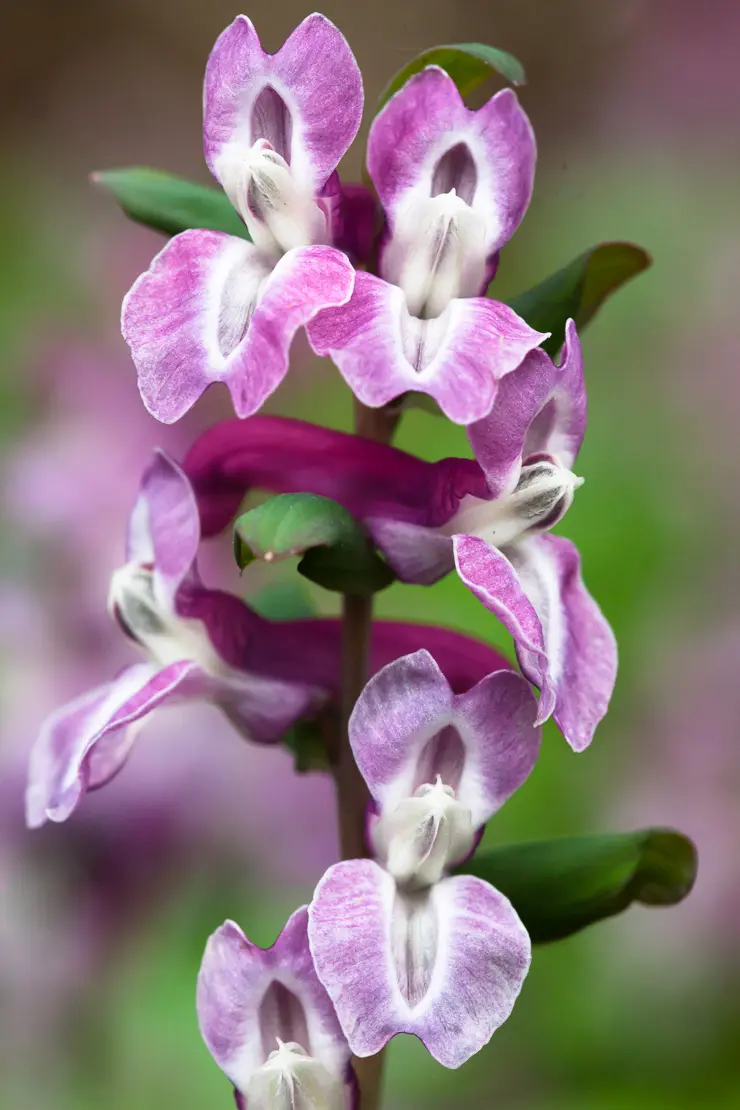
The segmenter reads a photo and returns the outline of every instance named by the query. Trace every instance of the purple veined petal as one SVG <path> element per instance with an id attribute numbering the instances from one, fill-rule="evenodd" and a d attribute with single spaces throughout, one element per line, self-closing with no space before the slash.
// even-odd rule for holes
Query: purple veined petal
<path id="1" fill-rule="evenodd" d="M 153 567 L 155 588 L 158 603 L 171 609 L 178 588 L 193 571 L 200 540 L 200 527 L 197 504 L 190 482 L 177 463 L 161 450 L 156 450 L 152 461 L 145 471 L 140 485 L 138 497 L 130 518 L 127 539 L 127 562 Z"/>
<path id="2" fill-rule="evenodd" d="M 255 142 L 265 138 L 289 164 L 296 179 L 317 194 L 355 138 L 361 121 L 363 104 L 362 78 L 351 49 L 341 32 L 323 15 L 313 14 L 304 19 L 274 56 L 263 51 L 254 25 L 242 14 L 219 36 L 208 61 L 204 89 L 204 147 L 206 162 L 217 179 L 222 179 L 224 161 L 244 160 Z"/>
<path id="3" fill-rule="evenodd" d="M 348 729 L 355 760 L 380 810 L 392 810 L 425 783 L 434 783 L 438 775 L 454 791 L 456 800 L 470 810 L 473 830 L 480 828 L 527 778 L 537 759 L 540 736 L 535 724 L 537 704 L 525 679 L 507 669 L 490 674 L 462 695 L 454 695 L 439 665 L 427 651 L 421 650 L 389 664 L 370 679 L 356 703 Z"/>
<path id="4" fill-rule="evenodd" d="M 586 426 L 586 399 L 580 341 L 573 320 L 566 324 L 566 339 L 561 365 L 557 365 L 540 349 L 530 352 L 519 367 L 501 381 L 493 409 L 487 417 L 471 425 L 467 430 L 476 458 L 485 472 L 491 492 L 496 497 L 515 489 L 523 458 L 533 454 L 547 453 L 557 457 L 564 467 L 571 468 L 581 446 Z"/>
<path id="5" fill-rule="evenodd" d="M 485 227 L 485 255 L 490 256 L 511 238 L 525 213 L 531 197 L 536 159 L 536 144 L 530 123 L 512 90 L 502 90 L 477 111 L 468 110 L 453 80 L 439 67 L 430 67 L 412 77 L 391 99 L 373 122 L 368 141 L 368 167 L 392 230 L 410 196 L 433 196 L 454 190 L 481 218 Z"/>
<path id="6" fill-rule="evenodd" d="M 85 792 L 105 784 L 121 769 L 136 735 L 130 728 L 163 704 L 195 699 L 211 702 L 223 711 L 237 730 L 246 738 L 258 743 L 277 743 L 296 720 L 315 711 L 327 696 L 326 691 L 301 683 L 224 668 L 219 675 L 210 674 L 194 660 L 182 659 L 163 667 L 150 663 L 137 664 L 126 669 L 112 682 L 58 710 L 45 723 L 31 753 L 26 803 L 27 823 L 36 828 L 47 820 L 65 821 L 76 808 Z"/>
<path id="7" fill-rule="evenodd" d="M 514 566 L 504 554 L 478 537 L 467 535 L 455 535 L 453 539 L 456 566 L 459 577 L 468 588 L 504 625 L 513 637 L 520 666 L 529 680 L 541 690 L 536 725 L 541 724 L 553 714 L 556 702 L 556 687 L 550 675 L 545 632 L 532 600 L 528 596 Z"/>
<path id="8" fill-rule="evenodd" d="M 347 258 L 334 248 L 318 246 L 289 250 L 273 268 L 253 244 L 219 232 L 192 229 L 174 237 L 156 257 L 148 271 L 141 275 L 123 301 L 122 329 L 138 371 L 140 393 L 149 412 L 164 423 L 173 423 L 183 416 L 211 383 L 219 381 L 227 384 L 238 416 L 248 416 L 257 410 L 287 374 L 290 345 L 297 331 L 321 309 L 347 302 L 352 290 L 355 273 Z"/>
<path id="9" fill-rule="evenodd" d="M 431 395 L 448 418 L 457 424 L 470 424 L 485 417 L 493 406 L 500 380 L 520 365 L 525 356 L 547 337 L 533 330 L 510 308 L 489 298 L 473 297 L 452 300 L 444 311 L 434 319 L 422 320 L 409 315 L 403 290 L 374 275 L 362 271 L 356 275 L 354 292 L 348 304 L 319 313 L 307 328 L 309 340 L 317 354 L 330 356 L 359 400 L 368 407 L 382 407 L 410 390 Z"/>
<path id="10" fill-rule="evenodd" d="M 530 965 L 531 951 L 529 936 L 508 900 L 488 884 L 469 876 L 448 878 L 416 896 L 400 895 L 391 876 L 371 860 L 353 860 L 333 865 L 320 880 L 309 908 L 309 938 L 318 976 L 329 993 L 352 1051 L 360 1058 L 376 1054 L 395 1034 L 408 1033 L 419 1037 L 433 1057 L 446 1067 L 457 1068 L 482 1047 L 510 1014 Z"/>
<path id="11" fill-rule="evenodd" d="M 490 495 L 480 466 L 471 459 L 448 459 L 430 464 L 399 449 L 300 421 L 280 417 L 260 416 L 244 421 L 226 421 L 210 428 L 195 442 L 182 466 L 195 490 L 204 538 L 218 533 L 230 523 L 248 489 L 261 488 L 276 492 L 309 492 L 329 497 L 343 504 L 359 520 L 388 518 L 435 528 L 452 518 L 464 497 L 469 495 L 485 498 Z"/>
<path id="12" fill-rule="evenodd" d="M 616 679 L 617 667 L 617 647 L 614 635 L 602 612 L 582 583 L 579 554 L 571 541 L 563 537 L 548 534 L 529 539 L 518 545 L 512 554 L 521 584 L 542 618 L 548 661 L 549 680 L 556 693 L 555 720 L 570 746 L 577 752 L 584 750 L 591 742 L 596 726 L 606 713 Z"/>
<path id="13" fill-rule="evenodd" d="M 343 1086 L 349 1059 L 349 1051 L 331 1002 L 315 972 L 307 937 L 308 910 L 303 906 L 293 914 L 273 946 L 265 950 L 253 945 L 235 922 L 227 921 L 209 938 L 198 977 L 197 990 L 197 1009 L 201 1033 L 213 1057 L 241 1094 L 246 1094 L 255 1075 L 278 1045 L 278 1040 L 297 1044 L 327 1070 L 338 1086 Z"/>
<path id="14" fill-rule="evenodd" d="M 121 737 L 121 731 L 150 712 L 175 692 L 192 675 L 193 665 L 182 661 L 163 670 L 149 663 L 137 664 L 126 669 L 112 682 L 80 697 L 52 714 L 45 722 L 31 752 L 26 800 L 26 819 L 29 827 L 39 827 L 47 820 L 64 821 L 71 815 L 87 788 L 102 785 L 118 771 L 129 752 L 130 744 Z M 97 766 L 93 759 L 94 748 L 101 743 L 106 747 L 97 754 Z"/>
<path id="15" fill-rule="evenodd" d="M 431 585 L 454 569 L 454 557 L 451 539 L 433 529 L 409 522 L 380 518 L 369 518 L 365 523 L 376 546 L 382 551 L 391 567 L 402 581 L 422 585 Z"/>

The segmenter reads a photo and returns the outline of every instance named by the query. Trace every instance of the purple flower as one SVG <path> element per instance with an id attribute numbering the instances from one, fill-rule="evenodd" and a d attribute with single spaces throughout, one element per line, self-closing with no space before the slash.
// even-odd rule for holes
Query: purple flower
<path id="1" fill-rule="evenodd" d="M 63 821 L 74 811 L 86 791 L 104 785 L 121 769 L 134 743 L 140 722 L 159 706 L 195 699 L 215 704 L 244 737 L 262 743 L 276 743 L 296 720 L 311 715 L 338 691 L 342 634 L 337 620 L 265 621 L 234 595 L 202 585 L 195 563 L 200 537 L 198 511 L 190 483 L 178 465 L 159 451 L 144 476 L 130 522 L 126 564 L 112 574 L 109 608 L 123 630 L 143 653 L 146 661 L 125 668 L 113 681 L 89 691 L 52 714 L 44 724 L 31 754 L 27 800 L 27 821 L 33 828 L 49 820 Z M 373 631 L 371 662 L 373 671 L 407 651 L 424 646 L 441 651 L 447 675 L 456 689 L 464 689 L 495 667 L 507 664 L 491 649 L 446 630 L 380 621 Z M 309 640 L 313 651 L 304 652 Z"/>
<path id="2" fill-rule="evenodd" d="M 137 733 L 137 723 L 163 703 L 200 698 L 218 705 L 241 733 L 257 742 L 276 742 L 293 722 L 313 709 L 326 697 L 326 691 L 290 677 L 291 661 L 274 658 L 275 669 L 266 674 L 260 660 L 260 620 L 237 597 L 202 586 L 195 563 L 200 534 L 197 508 L 190 484 L 176 463 L 159 451 L 144 476 L 129 524 L 127 563 L 112 575 L 109 603 L 112 612 L 126 634 L 142 650 L 146 661 L 125 668 L 114 680 L 84 694 L 48 717 L 31 753 L 27 799 L 27 822 L 34 828 L 49 819 L 63 821 L 73 812 L 85 791 L 104 785 L 119 771 L 128 756 Z"/>
<path id="3" fill-rule="evenodd" d="M 227 384 L 239 417 L 255 413 L 285 377 L 292 337 L 321 309 L 346 303 L 352 292 L 355 271 L 346 255 L 330 246 L 336 205 L 335 168 L 356 134 L 361 119 L 363 98 L 361 76 L 348 44 L 336 27 L 322 15 L 312 14 L 301 23 L 274 56 L 264 53 L 250 19 L 240 15 L 218 38 L 207 65 L 204 92 L 204 147 L 206 162 L 246 224 L 252 242 L 215 231 L 191 229 L 173 238 L 136 282 L 123 303 L 122 328 L 138 370 L 140 391 L 147 409 L 159 420 L 169 424 L 181 418 L 213 381 Z"/>
<path id="4" fill-rule="evenodd" d="M 331 356 L 358 398 L 366 405 L 379 407 L 412 390 L 429 394 L 452 421 L 465 425 L 486 416 L 494 403 L 498 382 L 547 336 L 531 329 L 512 309 L 483 295 L 495 268 L 497 252 L 516 231 L 531 198 L 536 152 L 533 131 L 512 90 L 502 90 L 477 112 L 467 109 L 452 78 L 434 65 L 410 79 L 377 116 L 370 130 L 367 165 L 386 214 L 387 232 L 380 259 L 380 275 L 358 272 L 350 301 L 319 314 L 308 327 L 309 340 L 317 353 Z"/>
<path id="5" fill-rule="evenodd" d="M 579 554 L 567 538 L 546 534 L 564 515 L 581 480 L 571 472 L 586 427 L 586 403 L 580 344 L 572 320 L 567 327 L 563 360 L 558 367 L 541 349 L 530 353 L 521 366 L 503 380 L 491 415 L 467 429 L 477 459 L 446 459 L 431 464 L 388 446 L 293 421 L 261 416 L 243 425 L 230 421 L 212 428 L 195 443 L 184 465 L 197 495 L 205 535 L 226 527 L 248 487 L 255 485 L 278 491 L 306 491 L 335 498 L 360 519 L 403 581 L 430 584 L 455 568 L 464 584 L 503 622 L 514 638 L 519 662 L 526 676 L 541 690 L 539 722 L 553 715 L 570 745 L 578 752 L 588 746 L 607 708 L 616 677 L 616 645 L 610 627 L 581 580 Z"/>
<path id="6" fill-rule="evenodd" d="M 249 1110 L 292 1110 L 297 1107 L 321 1107 L 327 1110 L 347 1110 L 354 1101 L 354 1087 L 350 1064 L 350 1053 L 329 997 L 316 976 L 307 936 L 308 911 L 304 906 L 293 914 L 273 946 L 265 951 L 253 945 L 235 923 L 227 920 L 208 940 L 198 980 L 197 1007 L 201 1033 L 213 1057 L 234 1085 L 238 1105 Z"/>
<path id="7" fill-rule="evenodd" d="M 527 778 L 540 750 L 535 699 L 525 679 L 509 670 L 492 673 L 463 695 L 455 695 L 432 656 L 423 650 L 389 664 L 370 681 L 359 698 L 350 721 L 350 739 L 357 764 L 370 790 L 377 814 L 370 833 L 377 860 L 352 860 L 333 865 L 319 882 L 309 912 L 309 936 L 317 973 L 333 1002 L 352 1051 L 359 1056 L 375 1055 L 397 1033 L 416 1034 L 439 1063 L 457 1068 L 484 1045 L 510 1014 L 530 963 L 530 940 L 510 902 L 490 885 L 470 875 L 449 877 L 445 873 L 471 853 L 487 820 Z"/>

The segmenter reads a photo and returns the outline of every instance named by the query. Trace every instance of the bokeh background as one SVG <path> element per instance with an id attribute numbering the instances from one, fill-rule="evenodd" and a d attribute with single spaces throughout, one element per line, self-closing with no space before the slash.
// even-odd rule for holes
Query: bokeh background
<path id="1" fill-rule="evenodd" d="M 530 81 L 520 94 L 538 133 L 540 158 L 534 203 L 498 271 L 501 297 L 521 291 L 601 239 L 631 238 L 652 251 L 656 264 L 605 307 L 584 340 L 591 419 L 578 471 L 588 479 L 563 527 L 581 546 L 587 582 L 616 628 L 622 667 L 612 710 L 588 753 L 576 758 L 550 725 L 533 778 L 488 828 L 496 841 L 673 823 L 696 839 L 703 865 L 688 902 L 670 911 L 637 910 L 538 953 L 514 1015 L 489 1046 L 459 1073 L 445 1072 L 410 1038 L 398 1038 L 390 1049 L 386 1106 L 393 1110 L 475 1107 L 521 1110 L 672 1110 L 740 1107 L 737 1046 L 740 1029 L 740 604 L 738 600 L 738 382 L 740 5 L 723 0 L 377 0 L 373 5 L 327 0 L 323 9 L 348 35 L 366 79 L 367 122 L 344 170 L 356 178 L 373 103 L 388 78 L 410 57 L 436 42 L 479 41 L 509 49 L 524 62 Z M 40 722 L 52 707 L 103 680 L 130 657 L 104 613 L 108 575 L 121 560 L 125 519 L 149 451 L 158 442 L 180 456 L 197 430 L 228 411 L 216 389 L 181 426 L 163 429 L 144 413 L 117 322 L 121 297 L 162 241 L 128 222 L 86 182 L 90 170 L 149 163 L 207 182 L 201 151 L 201 80 L 210 44 L 239 10 L 222 0 L 4 0 L 0 17 L 0 335 L 1 535 L 0 591 L 0 1108 L 10 1110 L 230 1106 L 229 1086 L 199 1041 L 193 984 L 207 933 L 231 915 L 260 943 L 268 944 L 337 851 L 330 788 L 320 777 L 295 777 L 287 754 L 247 749 L 210 710 L 167 711 L 149 725 L 125 771 L 63 826 L 28 834 L 21 823 L 25 761 Z M 455 579 L 428 590 L 395 586 L 378 601 L 383 614 L 441 622 L 509 646 L 494 620 Z M 299 367 L 274 400 L 273 409 L 347 427 L 351 404 L 337 373 L 297 349 Z M 461 432 L 425 413 L 407 416 L 398 442 L 429 457 L 468 452 Z M 310 9 L 297 0 L 256 0 L 247 11 L 272 50 Z M 247 592 L 277 586 L 264 572 L 238 580 L 223 550 L 206 555 L 208 575 Z"/>

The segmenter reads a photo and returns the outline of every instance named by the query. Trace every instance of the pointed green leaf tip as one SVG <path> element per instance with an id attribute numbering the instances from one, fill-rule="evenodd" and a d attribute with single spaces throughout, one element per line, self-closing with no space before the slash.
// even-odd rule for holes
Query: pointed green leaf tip
<path id="1" fill-rule="evenodd" d="M 587 251 L 531 289 L 508 301 L 509 305 L 535 330 L 553 333 L 542 345 L 543 349 L 554 358 L 564 341 L 565 325 L 569 318 L 573 318 L 579 331 L 587 325 L 602 305 L 616 290 L 650 266 L 652 261 L 650 255 L 640 247 L 626 242 L 611 242 L 601 244 Z M 495 297 L 495 285 L 489 287 L 488 295 Z"/>
<path id="2" fill-rule="evenodd" d="M 692 889 L 697 869 L 696 849 L 691 841 L 679 832 L 668 829 L 650 829 L 624 834 L 573 837 L 505 846 L 472 858 L 462 870 L 491 883 L 512 901 L 535 944 L 562 939 L 596 922 L 620 913 L 634 903 L 652 906 L 668 906 L 682 901 Z"/>
<path id="3" fill-rule="evenodd" d="M 248 231 L 222 189 L 198 184 L 160 170 L 146 167 L 131 167 L 98 172 L 90 176 L 93 183 L 107 189 L 130 219 L 170 236 L 194 228 L 220 231 L 249 240 Z"/>
<path id="4" fill-rule="evenodd" d="M 394 94 L 415 74 L 434 64 L 445 70 L 453 80 L 463 97 L 467 95 L 494 73 L 498 73 L 514 85 L 524 84 L 526 79 L 523 67 L 517 59 L 507 52 L 480 43 L 460 43 L 440 46 L 428 49 L 413 59 L 396 74 L 383 91 L 379 99 L 377 111 L 381 109 Z"/>
<path id="5" fill-rule="evenodd" d="M 327 498 L 311 494 L 280 494 L 239 517 L 235 523 L 234 546 L 236 561 L 242 569 L 256 558 L 271 561 L 294 555 L 303 555 L 297 569 L 305 577 L 329 590 L 358 595 L 373 593 L 388 586 L 394 579 L 394 574 L 376 552 L 362 528 L 344 507 Z"/>

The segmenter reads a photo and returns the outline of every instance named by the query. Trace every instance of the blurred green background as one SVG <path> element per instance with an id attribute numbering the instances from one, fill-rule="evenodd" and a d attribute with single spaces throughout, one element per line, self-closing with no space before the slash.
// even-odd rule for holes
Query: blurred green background
<path id="1" fill-rule="evenodd" d="M 470 1106 L 530 1110 L 672 1110 L 739 1107 L 740 932 L 740 664 L 737 292 L 740 283 L 739 6 L 731 0 L 555 0 L 396 0 L 367 5 L 328 0 L 323 9 L 347 34 L 366 78 L 367 122 L 344 170 L 356 178 L 372 104 L 389 76 L 418 51 L 435 43 L 478 40 L 510 50 L 524 62 L 530 81 L 520 94 L 538 133 L 540 157 L 534 201 L 522 227 L 504 253 L 497 280 L 502 298 L 521 291 L 601 239 L 633 239 L 654 254 L 655 266 L 608 303 L 584 339 L 591 422 L 577 471 L 588 479 L 561 529 L 581 547 L 586 581 L 617 630 L 622 666 L 612 709 L 587 754 L 574 756 L 551 725 L 533 778 L 487 828 L 490 841 L 673 823 L 697 841 L 702 866 L 688 902 L 667 911 L 638 910 L 538 952 L 513 1017 L 488 1047 L 458 1073 L 446 1072 L 407 1037 L 390 1046 L 386 1105 L 391 1110 Z M 287 755 L 246 749 L 209 710 L 170 711 L 153 721 L 120 778 L 86 802 L 67 825 L 28 834 L 21 823 L 25 760 L 42 719 L 54 706 L 107 677 L 129 657 L 104 615 L 107 578 L 121 560 L 125 521 L 147 453 L 158 442 L 181 456 L 195 433 L 229 409 L 216 389 L 176 428 L 160 428 L 144 412 L 117 322 L 121 298 L 162 241 L 127 222 L 86 181 L 91 170 L 147 162 L 207 182 L 200 146 L 200 97 L 204 61 L 217 34 L 238 12 L 222 0 L 67 0 L 6 0 L 0 15 L 0 80 L 5 108 L 0 125 L 0 417 L 3 519 L 0 572 L 0 1108 L 10 1110 L 229 1106 L 231 1091 L 199 1039 L 193 987 L 206 936 L 227 916 L 237 919 L 255 942 L 269 943 L 336 853 L 329 783 L 294 776 Z M 454 578 L 429 589 L 394 586 L 377 601 L 380 614 L 440 622 L 511 647 L 497 623 Z M 270 407 L 343 428 L 350 422 L 350 399 L 336 372 L 296 343 L 296 369 Z M 405 417 L 398 443 L 431 458 L 468 452 L 463 433 L 426 413 Z M 247 10 L 268 49 L 275 49 L 310 7 L 258 0 Z M 291 567 L 237 577 L 225 549 L 205 554 L 207 575 L 246 593 L 294 573 Z M 314 603 L 329 612 L 335 599 L 323 594 Z"/>

